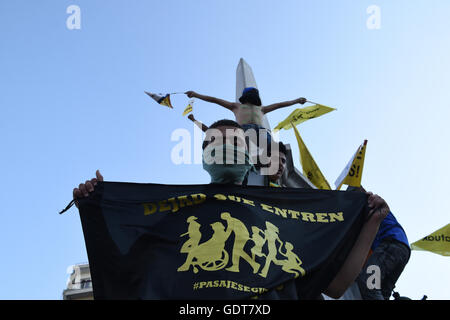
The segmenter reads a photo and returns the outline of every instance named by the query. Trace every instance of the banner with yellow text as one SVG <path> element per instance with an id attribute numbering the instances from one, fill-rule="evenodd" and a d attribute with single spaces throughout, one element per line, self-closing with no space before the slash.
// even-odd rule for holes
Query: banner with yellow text
<path id="1" fill-rule="evenodd" d="M 107 182 L 98 182 L 94 192 L 87 198 L 79 199 L 79 208 L 93 284 L 94 299 L 245 299 L 258 296 L 267 299 L 315 299 L 326 289 L 341 267 L 357 238 L 367 215 L 367 195 L 362 193 L 304 189 L 209 184 L 205 185 L 167 185 Z"/>
<path id="2" fill-rule="evenodd" d="M 274 132 L 282 129 L 289 130 L 293 125 L 295 126 L 310 119 L 316 118 L 329 112 L 336 110 L 337 109 L 326 106 L 317 104 L 315 105 L 297 109 L 292 112 L 286 119 L 281 122 L 274 128 Z"/>

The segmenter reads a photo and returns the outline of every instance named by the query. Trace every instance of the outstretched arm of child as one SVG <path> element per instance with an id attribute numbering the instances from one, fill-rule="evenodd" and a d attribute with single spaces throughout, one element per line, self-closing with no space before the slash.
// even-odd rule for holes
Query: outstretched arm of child
<path id="1" fill-rule="evenodd" d="M 236 108 L 238 104 L 217 98 L 209 96 L 199 94 L 193 91 L 188 91 L 184 93 L 190 98 L 197 98 L 208 102 L 217 104 L 226 108 L 232 111 Z"/>
<path id="2" fill-rule="evenodd" d="M 263 107 L 261 111 L 265 114 L 275 110 L 281 108 L 293 105 L 297 103 L 302 104 L 306 103 L 308 101 L 304 98 L 299 98 L 294 100 L 277 103 Z"/>

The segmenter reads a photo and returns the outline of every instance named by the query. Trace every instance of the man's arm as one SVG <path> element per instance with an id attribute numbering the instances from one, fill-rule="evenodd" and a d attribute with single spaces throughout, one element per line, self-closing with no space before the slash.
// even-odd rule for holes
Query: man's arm
<path id="1" fill-rule="evenodd" d="M 277 103 L 263 107 L 262 110 L 263 113 L 266 114 L 277 109 L 293 105 L 297 103 L 302 104 L 306 103 L 308 101 L 304 98 L 299 98 L 294 100 Z"/>
<path id="2" fill-rule="evenodd" d="M 238 106 L 238 104 L 217 98 L 209 96 L 199 94 L 193 91 L 187 91 L 185 94 L 190 98 L 197 98 L 208 102 L 217 104 L 222 106 L 232 111 Z"/>
<path id="3" fill-rule="evenodd" d="M 369 212 L 370 219 L 365 223 L 350 253 L 341 268 L 324 293 L 332 298 L 337 299 L 341 297 L 347 289 L 355 280 L 361 271 L 363 267 L 372 244 L 378 231 L 379 226 L 385 217 L 389 214 L 390 210 L 386 202 L 380 197 L 369 192 L 368 204 L 371 209 Z"/>
<path id="4" fill-rule="evenodd" d="M 189 119 L 193 122 L 204 132 L 206 132 L 208 130 L 208 126 L 205 125 L 201 122 L 195 119 L 193 115 L 191 113 L 189 116 L 188 114 L 188 119 Z"/>

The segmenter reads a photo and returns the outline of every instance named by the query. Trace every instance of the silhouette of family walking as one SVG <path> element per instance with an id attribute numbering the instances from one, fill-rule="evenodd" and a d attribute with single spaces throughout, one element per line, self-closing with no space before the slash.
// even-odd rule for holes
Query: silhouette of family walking
<path id="1" fill-rule="evenodd" d="M 232 217 L 230 213 L 222 212 L 221 217 L 227 224 L 226 229 L 222 222 L 215 222 L 210 225 L 213 231 L 211 238 L 201 244 L 200 242 L 202 235 L 200 231 L 201 225 L 196 221 L 197 217 L 193 216 L 187 217 L 188 231 L 179 237 L 189 236 L 180 249 L 180 253 L 187 253 L 186 261 L 178 268 L 177 272 L 188 271 L 192 265 L 194 273 L 198 273 L 200 268 L 206 271 L 215 271 L 225 268 L 228 264 L 230 255 L 225 249 L 226 242 L 233 232 L 234 239 L 231 257 L 231 265 L 225 269 L 231 272 L 239 272 L 240 259 L 245 260 L 253 269 L 254 274 L 258 273 L 262 277 L 266 278 L 272 263 L 281 267 L 283 271 L 295 274 L 296 277 L 305 275 L 305 271 L 301 266 L 302 262 L 298 256 L 293 252 L 294 246 L 289 242 L 284 242 L 279 239 L 279 229 L 274 225 L 267 221 L 265 231 L 255 226 L 251 227 L 252 235 L 251 237 L 245 224 L 237 218 Z M 251 256 L 243 249 L 249 240 L 254 243 L 250 250 Z M 261 270 L 261 264 L 256 261 L 256 257 L 265 258 L 265 262 Z M 267 249 L 265 254 L 262 252 L 265 245 Z"/>

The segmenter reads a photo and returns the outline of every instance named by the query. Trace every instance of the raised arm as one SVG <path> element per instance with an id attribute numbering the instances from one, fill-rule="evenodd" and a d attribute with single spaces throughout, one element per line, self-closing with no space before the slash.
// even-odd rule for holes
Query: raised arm
<path id="1" fill-rule="evenodd" d="M 265 114 L 275 110 L 281 108 L 293 105 L 297 103 L 302 104 L 306 103 L 308 101 L 304 98 L 299 98 L 294 100 L 277 103 L 263 107 L 261 111 Z"/>
<path id="2" fill-rule="evenodd" d="M 232 111 L 236 108 L 238 104 L 217 98 L 209 96 L 199 94 L 193 91 L 188 91 L 184 93 L 190 98 L 197 98 L 208 102 L 217 104 L 222 106 Z"/>
<path id="3" fill-rule="evenodd" d="M 194 118 L 193 114 L 189 114 L 191 115 L 188 115 L 188 118 L 195 124 L 204 132 L 206 132 L 208 130 L 208 126 L 204 125 L 203 123 L 199 121 Z"/>
<path id="4" fill-rule="evenodd" d="M 379 226 L 385 217 L 389 214 L 390 210 L 386 202 L 380 197 L 369 192 L 368 204 L 371 209 L 369 212 L 370 219 L 365 223 L 352 249 L 343 265 L 324 293 L 332 298 L 337 299 L 343 295 L 345 291 L 355 280 L 361 271 L 363 267 L 372 244 L 378 231 Z"/>

